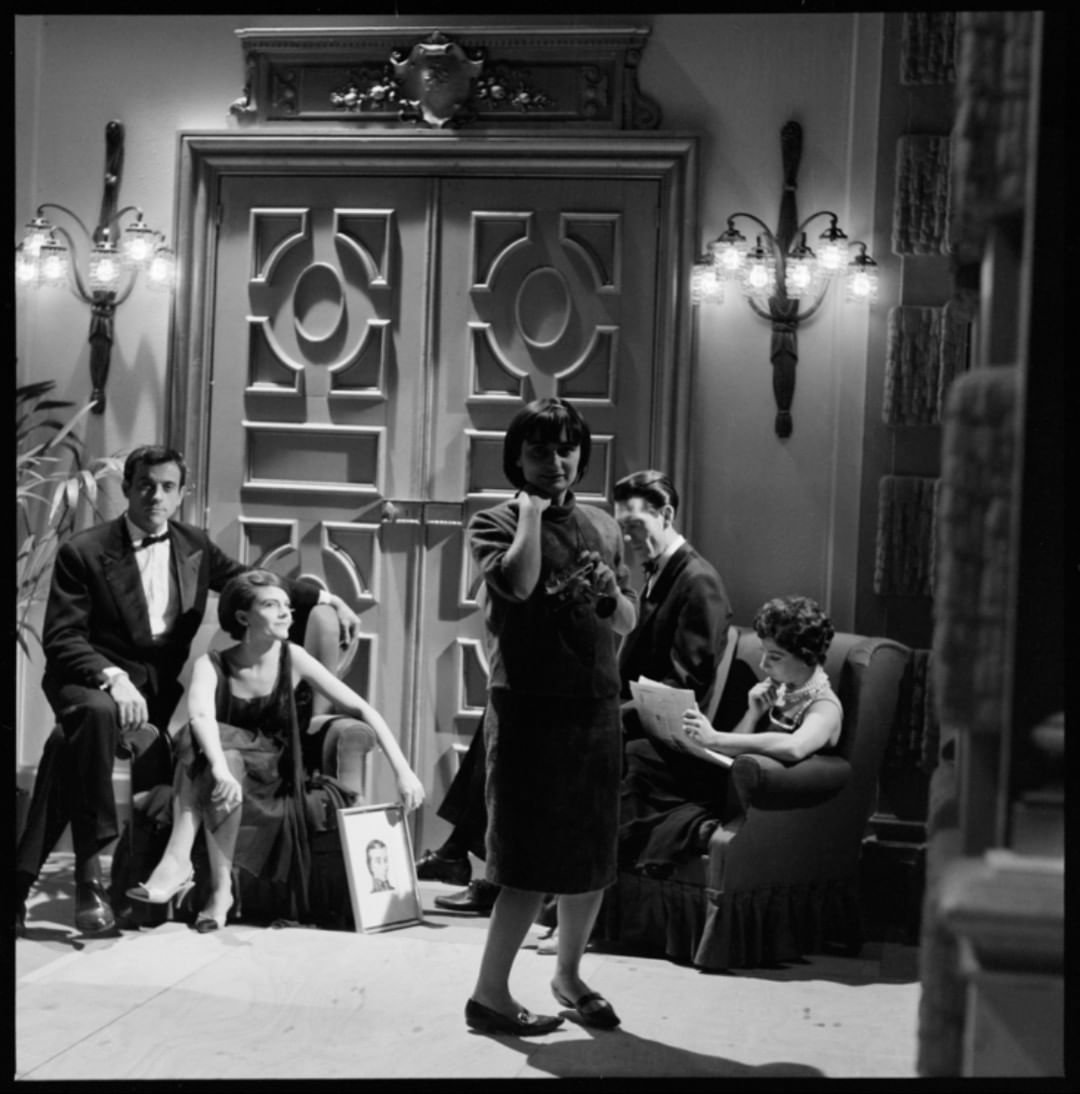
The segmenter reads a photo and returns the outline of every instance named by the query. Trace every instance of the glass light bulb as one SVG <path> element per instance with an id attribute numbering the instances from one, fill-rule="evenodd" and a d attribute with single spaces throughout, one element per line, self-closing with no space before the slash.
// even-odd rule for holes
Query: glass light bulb
<path id="1" fill-rule="evenodd" d="M 878 294 L 878 278 L 876 266 L 860 266 L 848 271 L 846 296 L 849 301 L 870 303 L 875 300 Z"/>
<path id="2" fill-rule="evenodd" d="M 160 245 L 155 251 L 148 265 L 146 274 L 148 286 L 152 289 L 160 291 L 166 291 L 172 289 L 175 279 L 175 256 L 171 249 Z"/>
<path id="3" fill-rule="evenodd" d="M 837 242 L 830 241 L 819 245 L 817 253 L 821 268 L 828 274 L 832 274 L 843 268 L 846 263 L 846 248 Z"/>
<path id="4" fill-rule="evenodd" d="M 33 258 L 37 258 L 40 253 L 42 247 L 48 243 L 51 232 L 51 225 L 42 217 L 38 216 L 28 223 L 27 230 L 22 243 L 23 250 Z"/>
<path id="5" fill-rule="evenodd" d="M 694 265 L 691 277 L 691 300 L 694 305 L 706 304 L 717 304 L 723 302 L 723 284 L 718 275 L 715 265 L 706 259 Z"/>
<path id="6" fill-rule="evenodd" d="M 793 260 L 789 259 L 785 269 L 785 287 L 788 297 L 799 298 L 808 292 L 814 280 L 814 271 L 811 263 L 803 260 Z"/>
<path id="7" fill-rule="evenodd" d="M 25 285 L 34 283 L 38 279 L 39 265 L 34 255 L 28 253 L 20 246 L 16 251 L 16 261 L 15 274 L 17 283 Z"/>
<path id="8" fill-rule="evenodd" d="M 764 264 L 759 262 L 755 262 L 750 265 L 747 277 L 747 282 L 750 288 L 756 291 L 763 291 L 768 285 L 770 280 L 768 272 Z"/>
<path id="9" fill-rule="evenodd" d="M 59 287 L 66 283 L 67 277 L 67 262 L 64 253 L 45 253 L 41 260 L 41 271 L 40 276 L 43 283 L 53 287 Z"/>
<path id="10" fill-rule="evenodd" d="M 725 274 L 730 276 L 738 272 L 744 262 L 744 253 L 732 242 L 721 242 L 713 246 L 714 259 L 718 268 Z"/>
<path id="11" fill-rule="evenodd" d="M 141 265 L 145 263 L 151 258 L 153 253 L 152 241 L 141 236 L 128 239 L 125 243 L 125 256 L 131 263 Z"/>
<path id="12" fill-rule="evenodd" d="M 115 247 L 111 244 L 105 243 L 94 248 L 91 254 L 89 262 L 89 287 L 95 291 L 114 291 L 119 283 L 121 272 L 121 263 Z"/>

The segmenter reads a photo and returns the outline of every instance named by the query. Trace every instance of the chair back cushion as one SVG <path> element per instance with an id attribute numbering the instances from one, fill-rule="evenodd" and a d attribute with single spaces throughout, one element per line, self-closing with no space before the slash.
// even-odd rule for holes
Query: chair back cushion
<path id="1" fill-rule="evenodd" d="M 856 795 L 868 809 L 872 808 L 872 797 L 894 722 L 901 680 L 911 654 L 908 647 L 886 638 L 870 638 L 848 632 L 837 632 L 828 650 L 824 667 L 844 710 L 843 726 L 837 750 L 853 767 L 853 783 L 862 784 Z M 759 680 L 764 677 L 760 664 L 762 649 L 760 640 L 752 629 L 741 628 L 736 657 L 751 667 Z"/>

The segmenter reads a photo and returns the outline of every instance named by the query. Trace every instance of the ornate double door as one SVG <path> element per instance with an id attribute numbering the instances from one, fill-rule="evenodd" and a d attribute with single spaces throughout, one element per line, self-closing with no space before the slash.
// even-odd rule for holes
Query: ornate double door
<path id="1" fill-rule="evenodd" d="M 512 170 L 462 174 L 427 172 L 344 174 L 337 171 L 226 173 L 215 181 L 216 204 L 207 205 L 206 364 L 185 404 L 201 403 L 203 519 L 215 540 L 235 556 L 291 575 L 316 574 L 353 606 L 363 620 L 360 650 L 346 680 L 383 713 L 429 792 L 416 838 L 430 845 L 446 833 L 435 813 L 483 710 L 486 669 L 477 585 L 464 533 L 470 514 L 511 494 L 502 469 L 502 433 L 523 400 L 550 395 L 566 396 L 579 407 L 593 429 L 593 459 L 577 494 L 582 501 L 608 508 L 615 478 L 661 459 L 662 408 L 671 398 L 656 342 L 671 331 L 670 290 L 661 273 L 663 180 L 655 178 L 524 177 Z M 381 756 L 368 765 L 368 800 L 396 798 L 390 769 Z"/>

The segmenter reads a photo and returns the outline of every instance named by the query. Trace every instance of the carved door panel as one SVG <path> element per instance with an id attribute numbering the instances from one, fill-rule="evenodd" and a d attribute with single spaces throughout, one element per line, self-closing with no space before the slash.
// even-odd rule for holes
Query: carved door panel
<path id="1" fill-rule="evenodd" d="M 429 183 L 420 178 L 404 179 L 283 178 L 225 179 L 220 195 L 209 461 L 212 477 L 208 531 L 237 557 L 290 575 L 316 574 L 353 606 L 363 621 L 362 643 L 347 682 L 377 707 L 397 733 L 404 729 L 405 698 L 411 690 L 409 590 L 417 562 L 419 531 L 408 521 L 384 525 L 383 498 L 418 498 L 422 481 L 417 413 L 423 402 L 424 276 Z M 369 763 L 367 797 L 380 800 L 395 796 L 383 764 Z"/>
<path id="2" fill-rule="evenodd" d="M 364 638 L 347 681 L 383 712 L 429 792 L 417 839 L 431 846 L 446 828 L 434 815 L 483 709 L 486 662 L 464 527 L 472 512 L 509 495 L 501 463 L 502 433 L 524 398 L 558 393 L 574 400 L 594 429 L 593 458 L 579 497 L 607 507 L 614 478 L 648 462 L 652 446 L 658 185 L 654 180 L 389 176 L 231 177 L 222 180 L 214 288 L 214 331 L 209 368 L 208 530 L 226 550 L 287 574 L 317 573 L 361 614 Z M 385 762 L 369 764 L 368 800 L 392 800 L 396 795 Z"/>
<path id="3" fill-rule="evenodd" d="M 474 598 L 478 583 L 462 530 L 472 513 L 511 495 L 502 467 L 503 434 L 514 413 L 530 398 L 559 395 L 571 399 L 588 421 L 593 435 L 591 465 L 576 491 L 580 500 L 610 509 L 611 485 L 624 473 L 649 464 L 653 402 L 653 359 L 657 185 L 650 180 L 444 179 L 439 190 L 441 225 L 432 361 L 434 381 L 429 496 L 462 500 L 461 527 L 428 526 L 429 573 L 443 576 L 439 595 L 425 598 L 425 649 L 418 693 L 420 724 L 436 728 L 419 736 L 421 764 L 447 786 L 457 763 L 447 741 L 468 741 L 484 702 L 483 626 Z"/>

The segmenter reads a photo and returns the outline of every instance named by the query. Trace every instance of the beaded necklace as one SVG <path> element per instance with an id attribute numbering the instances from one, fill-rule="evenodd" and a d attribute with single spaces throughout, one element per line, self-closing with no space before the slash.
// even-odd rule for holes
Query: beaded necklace
<path id="1" fill-rule="evenodd" d="M 819 664 L 805 683 L 796 688 L 792 688 L 787 684 L 779 684 L 774 704 L 769 713 L 770 722 L 788 732 L 797 728 L 810 705 L 832 689 L 827 673 Z"/>

